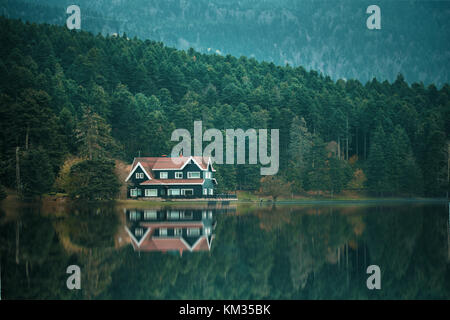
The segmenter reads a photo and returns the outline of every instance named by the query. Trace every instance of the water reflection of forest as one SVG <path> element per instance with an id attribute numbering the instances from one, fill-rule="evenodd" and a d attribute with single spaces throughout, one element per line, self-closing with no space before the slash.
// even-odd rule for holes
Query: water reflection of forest
<path id="1" fill-rule="evenodd" d="M 150 252 L 137 251 L 127 239 L 126 227 L 130 227 L 129 215 L 134 208 L 117 207 L 113 204 L 70 206 L 56 209 L 43 206 L 25 206 L 16 208 L 14 213 L 0 211 L 0 253 L 2 276 L 2 299 L 9 299 L 216 299 L 333 299 L 450 298 L 449 216 L 447 206 L 433 204 L 365 206 L 320 206 L 238 207 L 228 212 L 220 212 L 212 208 L 200 208 L 197 212 L 211 222 L 213 239 L 207 250 L 184 250 L 181 256 L 176 250 L 154 250 Z M 72 264 L 80 265 L 82 272 L 82 291 L 71 291 L 66 288 L 66 267 Z M 369 291 L 366 287 L 366 267 L 371 264 L 380 265 L 382 275 L 382 291 Z M 168 212 L 160 208 L 156 212 Z"/>

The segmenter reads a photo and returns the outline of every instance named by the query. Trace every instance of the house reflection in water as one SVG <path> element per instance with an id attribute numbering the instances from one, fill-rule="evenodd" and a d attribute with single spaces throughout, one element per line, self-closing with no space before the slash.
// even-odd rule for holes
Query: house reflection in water
<path id="1" fill-rule="evenodd" d="M 216 224 L 214 217 L 216 210 L 210 209 L 167 209 L 163 210 L 149 209 L 125 209 L 127 223 L 125 227 L 135 251 L 144 251 L 179 252 L 181 256 L 184 251 L 207 251 L 211 250 L 211 245 L 214 238 L 214 231 Z"/>

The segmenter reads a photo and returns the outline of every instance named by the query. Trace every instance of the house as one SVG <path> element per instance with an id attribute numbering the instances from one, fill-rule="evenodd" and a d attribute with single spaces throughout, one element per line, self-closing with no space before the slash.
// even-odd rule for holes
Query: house
<path id="1" fill-rule="evenodd" d="M 128 184 L 127 191 L 127 197 L 132 198 L 210 198 L 215 196 L 214 188 L 217 182 L 214 176 L 215 171 L 209 157 L 198 157 L 194 156 L 186 157 L 181 156 L 176 158 L 168 157 L 140 157 L 134 159 L 130 172 L 126 180 Z"/>
<path id="2" fill-rule="evenodd" d="M 173 209 L 163 210 L 145 209 L 141 210 L 135 209 L 125 210 L 127 224 L 125 228 L 131 240 L 131 243 L 135 251 L 145 251 L 178 252 L 181 256 L 184 251 L 192 252 L 199 251 L 210 251 L 212 241 L 214 237 L 213 231 L 216 225 L 214 219 L 213 210 L 185 209 Z"/>

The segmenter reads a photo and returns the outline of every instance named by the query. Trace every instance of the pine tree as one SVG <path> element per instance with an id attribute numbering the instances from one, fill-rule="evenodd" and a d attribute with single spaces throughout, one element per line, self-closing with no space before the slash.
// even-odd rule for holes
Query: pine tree
<path id="1" fill-rule="evenodd" d="M 29 197 L 40 196 L 45 193 L 50 191 L 55 179 L 53 169 L 50 163 L 50 160 L 46 152 L 43 148 L 39 147 L 40 148 L 32 148 L 22 154 L 20 163 L 21 176 L 22 192 L 21 196 L 27 198 Z"/>
<path id="2" fill-rule="evenodd" d="M 92 111 L 90 107 L 85 107 L 82 119 L 77 130 L 77 137 L 80 144 L 79 151 L 80 156 L 84 157 L 90 160 L 94 160 L 110 158 L 114 155 L 117 155 L 119 151 L 119 147 L 115 141 L 111 136 L 111 128 L 102 117 Z"/>
<path id="3" fill-rule="evenodd" d="M 385 150 L 385 143 L 386 137 L 383 128 L 380 126 L 378 126 L 375 131 L 371 140 L 371 144 L 367 164 L 367 183 L 370 190 L 377 193 L 382 195 L 386 191 L 387 187 L 387 176 Z"/>
<path id="4" fill-rule="evenodd" d="M 293 119 L 290 129 L 290 138 L 288 152 L 289 157 L 288 176 L 289 181 L 293 182 L 293 192 L 301 192 L 303 188 L 303 181 L 305 172 L 308 166 L 307 160 L 312 147 L 312 137 L 307 128 L 305 119 L 297 116 Z"/>

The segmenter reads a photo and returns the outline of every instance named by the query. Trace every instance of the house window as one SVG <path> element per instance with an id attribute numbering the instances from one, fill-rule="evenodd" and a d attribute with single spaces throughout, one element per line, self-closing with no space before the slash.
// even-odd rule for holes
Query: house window
<path id="1" fill-rule="evenodd" d="M 180 218 L 183 219 L 192 219 L 193 215 L 192 216 L 192 212 L 181 212 Z"/>
<path id="2" fill-rule="evenodd" d="M 136 197 L 138 194 L 138 189 L 130 189 L 130 196 L 132 197 Z"/>
<path id="3" fill-rule="evenodd" d="M 148 197 L 156 197 L 157 195 L 157 189 L 145 189 L 145 196 Z"/>
<path id="4" fill-rule="evenodd" d="M 200 229 L 198 228 L 188 228 L 187 231 L 187 235 L 190 236 L 196 236 L 200 235 Z"/>
<path id="5" fill-rule="evenodd" d="M 144 173 L 136 173 L 136 179 L 143 179 L 144 177 Z"/>
<path id="6" fill-rule="evenodd" d="M 175 172 L 175 179 L 182 179 L 183 177 L 183 172 Z"/>
<path id="7" fill-rule="evenodd" d="M 173 210 L 169 212 L 168 215 L 168 219 L 179 219 L 180 217 L 180 212 L 178 211 L 173 211 Z"/>
<path id="8" fill-rule="evenodd" d="M 168 195 L 171 196 L 176 196 L 180 195 L 180 189 L 169 189 L 168 191 Z"/>
<path id="9" fill-rule="evenodd" d="M 211 179 L 212 177 L 212 173 L 210 172 L 204 172 L 204 179 Z"/>
<path id="10" fill-rule="evenodd" d="M 144 210 L 144 219 L 148 220 L 149 219 L 156 219 L 157 217 L 157 211 L 155 210 Z"/>
<path id="11" fill-rule="evenodd" d="M 143 235 L 143 228 L 136 228 L 135 230 L 135 234 L 138 238 L 139 237 Z"/>
<path id="12" fill-rule="evenodd" d="M 174 231 L 174 235 L 177 236 L 181 236 L 182 234 L 182 229 L 180 228 L 175 228 Z"/>
<path id="13" fill-rule="evenodd" d="M 203 190 L 203 195 L 207 195 L 208 194 L 208 190 L 209 189 L 205 188 Z"/>
<path id="14" fill-rule="evenodd" d="M 188 172 L 187 175 L 188 179 L 200 178 L 200 172 Z"/>
<path id="15" fill-rule="evenodd" d="M 133 211 L 130 211 L 130 220 L 135 221 L 139 220 L 140 219 L 140 215 L 138 211 L 137 213 L 135 210 L 131 210 Z"/>
<path id="16" fill-rule="evenodd" d="M 213 190 L 211 187 L 209 190 L 209 195 L 213 195 Z"/>
<path id="17" fill-rule="evenodd" d="M 192 195 L 194 194 L 193 189 L 181 189 L 181 194 L 184 195 Z"/>
<path id="18" fill-rule="evenodd" d="M 168 177 L 168 172 L 160 172 L 160 179 L 167 179 Z"/>
<path id="19" fill-rule="evenodd" d="M 210 235 L 211 233 L 211 228 L 205 228 L 205 233 L 206 235 Z"/>
<path id="20" fill-rule="evenodd" d="M 162 236 L 167 236 L 167 228 L 161 228 L 159 231 L 159 235 Z"/>

